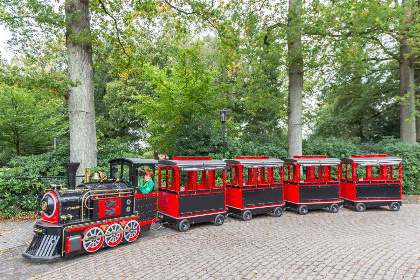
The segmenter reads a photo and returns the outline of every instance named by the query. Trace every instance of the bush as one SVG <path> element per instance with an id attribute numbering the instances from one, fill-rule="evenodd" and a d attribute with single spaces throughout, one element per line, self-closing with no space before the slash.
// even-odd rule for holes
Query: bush
<path id="1" fill-rule="evenodd" d="M 15 157 L 9 162 L 8 167 L 0 170 L 0 216 L 4 218 L 10 218 L 28 212 L 35 212 L 37 208 L 37 188 L 40 187 L 42 192 L 51 183 L 64 183 L 66 179 L 43 180 L 42 184 L 38 184 L 38 176 L 65 176 L 66 172 L 63 164 L 69 161 L 69 148 L 65 145 L 61 145 L 58 149 L 44 154 L 27 156 L 21 156 Z M 114 140 L 103 142 L 98 145 L 98 165 L 97 169 L 107 172 L 109 167 L 108 160 L 117 157 L 140 157 L 139 152 L 130 148 L 129 144 L 121 139 L 112 139 Z"/>

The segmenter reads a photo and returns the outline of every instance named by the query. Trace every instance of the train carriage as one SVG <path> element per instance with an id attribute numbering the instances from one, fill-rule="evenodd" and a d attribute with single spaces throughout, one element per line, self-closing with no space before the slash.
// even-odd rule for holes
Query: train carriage
<path id="1" fill-rule="evenodd" d="M 164 221 L 175 227 L 180 231 L 185 231 L 189 229 L 191 224 L 206 222 L 213 222 L 217 225 L 222 225 L 227 214 L 226 209 L 226 163 L 220 160 L 213 160 L 209 157 L 175 157 L 171 160 L 165 160 L 159 161 L 159 217 Z"/>
<path id="2" fill-rule="evenodd" d="M 284 175 L 285 201 L 286 207 L 297 211 L 302 215 L 307 214 L 310 209 L 318 209 L 327 208 L 333 213 L 337 213 L 341 207 L 340 184 L 341 169 L 340 160 L 333 158 L 327 158 L 327 156 L 296 156 L 293 158 L 284 159 L 285 167 Z"/>
<path id="3" fill-rule="evenodd" d="M 105 247 L 113 247 L 121 243 L 132 242 L 138 238 L 140 232 L 149 230 L 152 223 L 157 220 L 156 205 L 157 192 L 153 190 L 147 194 L 139 193 L 137 187 L 139 177 L 142 173 L 141 167 L 147 166 L 150 170 L 154 170 L 157 163 L 157 160 L 131 159 L 120 159 L 109 160 L 111 177 L 110 179 L 101 172 L 94 173 L 90 182 L 90 169 L 87 169 L 84 182 L 76 186 L 76 172 L 80 163 L 70 163 L 66 165 L 68 181 L 67 189 L 60 185 L 53 185 L 51 189 L 46 191 L 41 201 L 42 219 L 37 221 L 34 227 L 34 236 L 32 241 L 23 256 L 35 261 L 50 261 L 62 257 L 69 258 L 86 252 L 91 253 Z"/>
<path id="4" fill-rule="evenodd" d="M 369 208 L 384 206 L 389 206 L 391 211 L 398 211 L 402 203 L 402 159 L 398 157 L 389 157 L 386 155 L 354 155 L 349 158 L 343 158 L 341 161 L 343 172 L 341 183 L 342 195 L 345 207 L 353 207 L 357 212 L 362 212 Z"/>
<path id="5" fill-rule="evenodd" d="M 283 160 L 261 156 L 259 157 L 237 157 L 233 160 L 225 160 L 228 166 L 228 172 L 230 180 L 227 181 L 227 208 L 229 213 L 246 221 L 249 221 L 253 215 L 271 213 L 275 216 L 280 217 L 283 212 L 284 201 L 283 196 Z"/>

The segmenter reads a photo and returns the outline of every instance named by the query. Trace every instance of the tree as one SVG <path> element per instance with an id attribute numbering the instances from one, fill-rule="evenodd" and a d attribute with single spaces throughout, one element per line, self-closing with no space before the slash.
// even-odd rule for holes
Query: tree
<path id="1" fill-rule="evenodd" d="M 97 163 L 97 144 L 95 122 L 93 76 L 92 49 L 92 41 L 90 29 L 89 0 L 65 0 L 66 30 L 66 34 L 68 66 L 68 78 L 77 85 L 69 88 L 68 95 L 70 137 L 70 160 L 81 163 L 77 174 L 83 174 L 85 167 L 95 167 Z"/>
<path id="2" fill-rule="evenodd" d="M 4 150 L 9 151 L 8 155 L 26 155 L 42 153 L 47 151 L 52 147 L 53 139 L 62 135 L 67 132 L 66 127 L 64 104 L 63 100 L 45 92 L 36 92 L 23 88 L 2 84 L 0 87 L 0 128 L 0 147 Z M 8 158 L 3 158 L 2 161 L 7 161 Z"/>
<path id="3" fill-rule="evenodd" d="M 288 133 L 289 155 L 291 157 L 299 155 L 302 155 L 302 103 L 303 81 L 303 56 L 301 50 L 301 18 L 302 0 L 289 0 L 289 13 L 287 38 L 288 42 L 288 71 L 289 75 L 288 94 Z"/>

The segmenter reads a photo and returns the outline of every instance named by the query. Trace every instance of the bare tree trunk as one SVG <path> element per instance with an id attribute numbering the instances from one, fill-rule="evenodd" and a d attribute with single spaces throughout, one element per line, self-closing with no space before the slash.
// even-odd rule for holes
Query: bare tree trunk
<path id="1" fill-rule="evenodd" d="M 89 4 L 89 0 L 65 0 L 65 12 L 67 24 L 66 36 L 68 65 L 68 78 L 78 85 L 70 88 L 68 101 L 69 111 L 70 137 L 70 160 L 73 162 L 79 162 L 80 166 L 77 173 L 79 175 L 83 174 L 85 167 L 94 167 L 97 163 L 97 146 L 95 122 L 93 76 L 92 49 L 90 26 Z"/>
<path id="2" fill-rule="evenodd" d="M 400 47 L 400 95 L 403 100 L 402 101 L 400 107 L 400 137 L 402 142 L 409 143 L 416 143 L 416 123 L 414 119 L 415 103 L 415 97 L 413 88 L 414 82 L 414 69 L 411 62 L 411 47 L 404 43 Z"/>
<path id="3" fill-rule="evenodd" d="M 416 86 L 415 97 L 417 104 L 417 113 L 418 115 L 416 117 L 416 140 L 419 144 L 420 142 L 420 68 L 416 68 L 415 71 L 415 84 Z"/>
<path id="4" fill-rule="evenodd" d="M 303 81 L 303 58 L 300 47 L 301 41 L 301 16 L 302 0 L 289 0 L 288 38 L 288 58 L 289 62 L 288 67 L 289 76 L 288 95 L 288 136 L 289 156 L 292 157 L 296 155 L 302 155 L 302 103 Z"/>

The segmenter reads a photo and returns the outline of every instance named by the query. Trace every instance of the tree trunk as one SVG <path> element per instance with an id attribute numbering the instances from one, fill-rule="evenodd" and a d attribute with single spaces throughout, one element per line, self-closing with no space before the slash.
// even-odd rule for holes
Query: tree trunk
<path id="1" fill-rule="evenodd" d="M 66 37 L 68 65 L 68 78 L 78 86 L 69 88 L 69 97 L 68 101 L 69 113 L 70 137 L 70 160 L 73 162 L 79 162 L 80 166 L 76 175 L 83 175 L 85 167 L 94 167 L 97 163 L 97 146 L 95 122 L 93 76 L 92 49 L 90 26 L 89 4 L 89 0 L 65 0 L 65 12 L 67 24 Z"/>
<path id="2" fill-rule="evenodd" d="M 417 113 L 418 115 L 416 117 L 416 140 L 419 144 L 420 142 L 420 68 L 416 68 L 415 71 L 415 86 L 416 84 L 415 98 L 418 106 L 417 107 Z"/>
<path id="3" fill-rule="evenodd" d="M 289 75 L 288 94 L 288 136 L 289 156 L 292 157 L 298 155 L 302 155 L 302 103 L 303 81 L 303 58 L 300 47 L 301 41 L 301 16 L 302 0 L 289 0 L 289 8 L 288 31 L 287 35 L 288 43 L 288 71 Z"/>
<path id="4" fill-rule="evenodd" d="M 402 99 L 400 107 L 400 137 L 402 142 L 409 143 L 416 143 L 416 123 L 414 119 L 415 103 L 415 97 L 413 87 L 414 83 L 414 69 L 412 65 L 411 51 L 411 47 L 405 44 L 405 39 L 400 48 L 400 95 Z"/>

